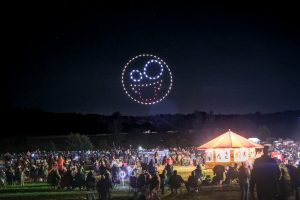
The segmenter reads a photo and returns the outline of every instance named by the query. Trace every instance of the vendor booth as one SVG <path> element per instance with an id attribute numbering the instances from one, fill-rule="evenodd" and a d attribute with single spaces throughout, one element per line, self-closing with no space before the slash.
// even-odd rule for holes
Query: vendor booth
<path id="1" fill-rule="evenodd" d="M 264 147 L 263 146 L 250 141 L 247 139 L 229 130 L 227 132 L 208 142 L 197 148 L 197 150 L 204 150 L 206 155 L 205 160 L 205 164 L 206 168 L 211 168 L 217 164 L 226 166 L 241 162 L 248 161 L 254 161 L 256 154 L 256 149 L 260 149 Z"/>

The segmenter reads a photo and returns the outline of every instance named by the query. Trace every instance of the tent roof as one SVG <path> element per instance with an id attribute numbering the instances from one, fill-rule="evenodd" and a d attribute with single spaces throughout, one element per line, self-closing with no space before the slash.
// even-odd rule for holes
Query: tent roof
<path id="1" fill-rule="evenodd" d="M 263 148 L 263 146 L 250 141 L 247 139 L 229 130 L 228 131 L 214 139 L 208 142 L 197 148 L 198 150 L 202 150 L 214 148 Z"/>

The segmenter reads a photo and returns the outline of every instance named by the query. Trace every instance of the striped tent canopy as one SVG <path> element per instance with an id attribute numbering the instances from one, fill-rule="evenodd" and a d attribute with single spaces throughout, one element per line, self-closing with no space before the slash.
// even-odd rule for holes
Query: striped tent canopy
<path id="1" fill-rule="evenodd" d="M 263 148 L 263 146 L 250 141 L 247 139 L 229 130 L 228 131 L 214 139 L 206 143 L 201 146 L 197 147 L 198 150 L 202 150 L 218 148 Z"/>

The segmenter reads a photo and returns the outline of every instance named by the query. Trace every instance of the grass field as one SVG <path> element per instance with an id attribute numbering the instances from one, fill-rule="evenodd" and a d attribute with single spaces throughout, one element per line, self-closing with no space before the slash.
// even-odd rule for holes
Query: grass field
<path id="1" fill-rule="evenodd" d="M 2 200 L 6 199 L 13 200 L 52 200 L 56 199 L 61 200 L 79 200 L 86 199 L 87 191 L 81 191 L 77 189 L 72 191 L 54 190 L 45 183 L 26 183 L 25 186 L 8 186 L 5 188 L 0 189 L 0 199 Z M 240 198 L 240 193 L 238 185 L 226 185 L 222 186 L 208 186 L 204 187 L 200 193 L 187 193 L 184 187 L 182 187 L 182 191 L 176 195 L 171 195 L 169 189 L 166 189 L 166 194 L 160 198 L 166 200 L 215 200 L 213 199 L 220 200 L 235 200 Z M 133 193 L 129 191 L 128 187 L 119 186 L 113 190 L 113 199 L 118 199 L 122 200 L 129 199 L 133 199 Z M 190 174 L 194 167 L 175 167 L 179 174 L 186 180 Z M 212 172 L 207 171 L 206 174 L 210 174 Z M 96 197 L 97 195 L 96 191 L 95 193 Z"/>
<path id="2" fill-rule="evenodd" d="M 17 187 L 9 187 L 5 189 L 0 189 L 0 199 L 2 200 L 6 199 L 15 200 L 27 200 L 31 199 L 36 200 L 52 200 L 56 199 L 61 200 L 59 199 L 70 200 L 81 200 L 86 198 L 87 191 L 81 191 L 77 190 L 73 191 L 57 191 L 53 190 L 49 187 L 44 184 L 32 184 L 28 187 L 21 188 Z M 176 195 L 171 195 L 169 191 L 166 191 L 166 195 L 162 196 L 162 199 L 167 200 L 182 200 L 186 199 L 195 200 L 199 199 L 204 200 L 209 200 L 214 199 L 218 200 L 222 199 L 225 200 L 229 200 L 239 199 L 240 194 L 236 186 L 231 186 L 229 187 L 215 187 L 205 188 L 199 193 L 186 193 L 185 189 L 184 189 Z M 128 191 L 124 190 L 118 190 L 113 192 L 113 199 L 121 199 L 119 200 L 128 199 L 133 199 L 133 194 Z M 97 196 L 97 193 L 94 194 Z"/>

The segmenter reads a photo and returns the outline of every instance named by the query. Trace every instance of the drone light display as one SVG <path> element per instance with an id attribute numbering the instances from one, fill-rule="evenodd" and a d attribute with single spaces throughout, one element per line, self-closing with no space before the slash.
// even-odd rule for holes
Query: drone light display
<path id="1" fill-rule="evenodd" d="M 123 69 L 122 74 L 122 85 L 125 92 L 132 100 L 138 103 L 146 105 L 152 105 L 161 102 L 169 94 L 173 84 L 173 79 L 171 71 L 168 65 L 160 58 L 154 55 L 148 54 L 141 54 L 134 57 L 127 62 Z"/>

